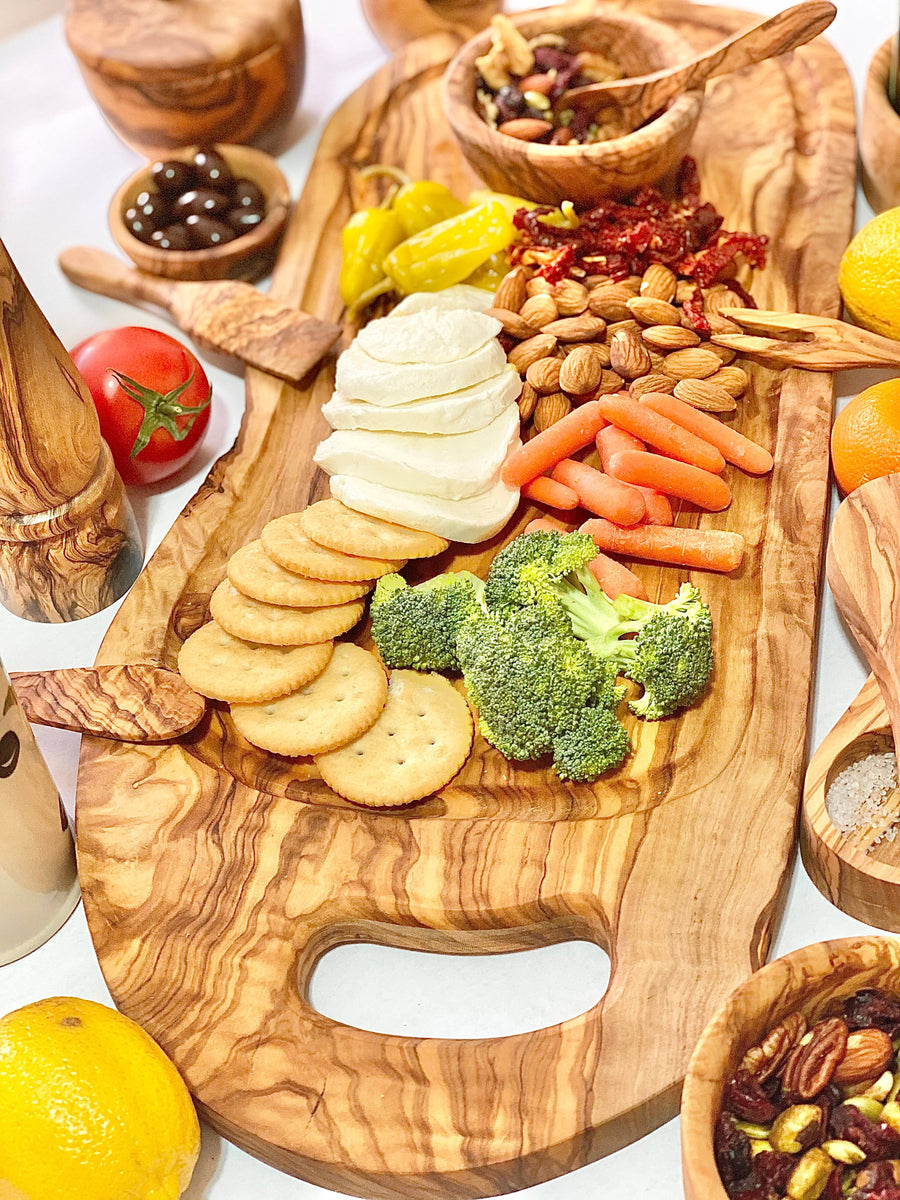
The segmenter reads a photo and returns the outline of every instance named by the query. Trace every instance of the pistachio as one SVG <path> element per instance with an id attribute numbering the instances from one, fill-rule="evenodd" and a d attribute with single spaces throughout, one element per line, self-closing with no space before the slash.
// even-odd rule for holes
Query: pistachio
<path id="1" fill-rule="evenodd" d="M 771 1127 L 747 1121 L 738 1120 L 734 1122 L 735 1128 L 746 1134 L 749 1138 L 759 1140 L 769 1140 L 770 1137 Z"/>
<path id="2" fill-rule="evenodd" d="M 822 1149 L 835 1161 L 847 1165 L 858 1165 L 865 1161 L 866 1156 L 863 1150 L 856 1144 L 847 1140 L 839 1139 L 832 1139 L 822 1143 Z"/>
<path id="3" fill-rule="evenodd" d="M 786 1191 L 791 1200 L 817 1200 L 824 1190 L 833 1167 L 833 1161 L 826 1152 L 817 1146 L 806 1151 L 790 1177 Z"/>
<path id="4" fill-rule="evenodd" d="M 797 1104 L 789 1107 L 779 1114 L 772 1125 L 769 1138 L 774 1149 L 787 1153 L 796 1154 L 810 1146 L 820 1135 L 822 1124 L 822 1109 L 816 1104 Z"/>
<path id="5" fill-rule="evenodd" d="M 897 1132 L 900 1132 L 900 1104 L 897 1100 L 893 1099 L 885 1103 L 880 1114 L 878 1119 L 884 1122 Z"/>
<path id="6" fill-rule="evenodd" d="M 844 1100 L 844 1103 L 855 1107 L 865 1116 L 871 1120 L 877 1122 L 883 1119 L 883 1105 L 870 1097 L 862 1095 L 858 1096 L 849 1097 Z"/>

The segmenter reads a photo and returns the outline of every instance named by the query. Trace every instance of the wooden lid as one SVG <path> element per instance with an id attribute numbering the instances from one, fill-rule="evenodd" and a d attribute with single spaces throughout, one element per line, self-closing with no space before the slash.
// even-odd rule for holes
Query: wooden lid
<path id="1" fill-rule="evenodd" d="M 84 66 L 124 79 L 135 79 L 150 71 L 157 77 L 172 77 L 203 69 L 216 72 L 241 63 L 288 40 L 295 40 L 302 28 L 299 0 L 212 0 L 69 0 L 65 31 L 70 47 Z"/>

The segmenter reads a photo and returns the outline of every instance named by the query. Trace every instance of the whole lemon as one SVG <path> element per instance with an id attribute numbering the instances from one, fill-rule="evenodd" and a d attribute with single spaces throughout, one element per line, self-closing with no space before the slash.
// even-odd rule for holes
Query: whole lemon
<path id="1" fill-rule="evenodd" d="M 175 1200 L 187 1186 L 199 1153 L 199 1124 L 190 1096 L 177 1070 L 156 1043 L 136 1024 L 112 1008 L 84 999 L 55 997 L 32 1003 L 0 1018 L 0 1197 L 4 1200 Z"/>
<path id="2" fill-rule="evenodd" d="M 839 285 L 847 311 L 859 325 L 894 339 L 900 339 L 900 206 L 883 212 L 867 223 L 851 241 L 842 258 L 839 271 Z"/>

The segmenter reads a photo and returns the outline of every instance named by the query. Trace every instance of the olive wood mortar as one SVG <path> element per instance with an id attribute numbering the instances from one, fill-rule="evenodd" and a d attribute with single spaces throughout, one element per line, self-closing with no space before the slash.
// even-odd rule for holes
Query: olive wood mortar
<path id="1" fill-rule="evenodd" d="M 864 96 L 860 136 L 861 180 L 866 198 L 876 213 L 880 212 L 900 204 L 900 115 L 893 108 L 888 97 L 888 78 L 893 45 L 896 40 L 896 35 L 886 40 L 879 48 L 870 63 Z"/>

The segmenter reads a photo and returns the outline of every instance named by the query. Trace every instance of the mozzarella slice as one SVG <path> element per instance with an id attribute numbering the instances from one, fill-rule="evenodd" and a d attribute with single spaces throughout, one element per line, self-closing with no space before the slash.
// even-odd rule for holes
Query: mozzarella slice
<path id="1" fill-rule="evenodd" d="M 319 445 L 314 456 L 317 464 L 330 474 L 351 475 L 367 481 L 450 499 L 460 499 L 486 491 L 498 480 L 500 468 L 510 449 L 519 446 L 520 419 L 518 405 L 510 404 L 488 425 L 478 430 L 445 436 L 432 434 L 359 431 L 337 431 Z"/>
<path id="2" fill-rule="evenodd" d="M 522 388 L 521 379 L 513 366 L 507 365 L 497 374 L 479 383 L 449 394 L 424 398 L 402 405 L 384 407 L 346 398 L 337 390 L 323 408 L 323 414 L 333 429 L 348 430 L 358 429 L 427 434 L 459 434 L 487 426 L 511 403 L 517 400 Z"/>
<path id="3" fill-rule="evenodd" d="M 388 316 L 391 318 L 416 312 L 430 308 L 446 310 L 451 309 L 469 309 L 482 312 L 493 305 L 494 292 L 466 284 L 458 284 L 436 292 L 418 292 L 410 294 L 397 304 Z"/>
<path id="4" fill-rule="evenodd" d="M 500 321 L 482 312 L 459 309 L 445 310 L 427 308 L 420 311 L 392 319 L 384 318 L 372 320 L 357 334 L 356 345 L 377 361 L 396 365 L 407 364 L 451 364 L 474 353 L 499 333 L 502 327 Z"/>
<path id="5" fill-rule="evenodd" d="M 384 363 L 372 357 L 360 346 L 358 337 L 338 358 L 336 374 L 336 388 L 344 397 L 386 407 L 391 407 L 461 389 L 483 381 L 500 372 L 506 363 L 506 355 L 499 341 L 493 337 L 473 353 L 449 363 Z"/>
<path id="6" fill-rule="evenodd" d="M 331 494 L 349 508 L 415 529 L 434 533 L 449 540 L 469 544 L 477 543 L 498 533 L 506 524 L 517 508 L 520 493 L 499 481 L 486 491 L 464 499 L 450 500 L 403 491 L 346 475 L 336 475 L 331 478 Z"/>

